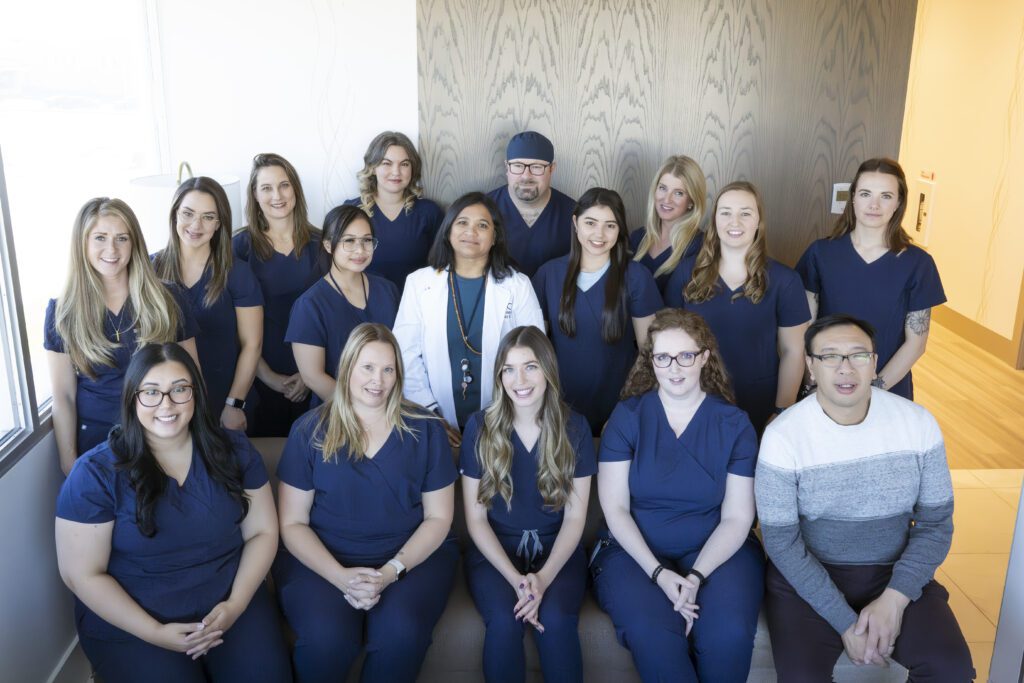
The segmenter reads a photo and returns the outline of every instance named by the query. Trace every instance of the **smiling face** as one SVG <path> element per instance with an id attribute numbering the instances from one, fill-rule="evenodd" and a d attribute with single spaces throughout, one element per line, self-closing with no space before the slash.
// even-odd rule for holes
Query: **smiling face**
<path id="1" fill-rule="evenodd" d="M 86 258 L 91 267 L 104 279 L 116 279 L 126 274 L 131 259 L 132 249 L 131 234 L 127 225 L 119 217 L 108 215 L 100 215 L 86 237 Z"/>
<path id="2" fill-rule="evenodd" d="M 175 440 L 180 437 L 188 430 L 195 408 L 192 386 L 193 379 L 185 366 L 175 361 L 166 361 L 152 367 L 138 386 L 135 403 L 136 415 L 148 441 L 156 440 L 163 441 Z M 141 401 L 154 404 L 158 398 L 160 403 L 152 407 L 144 406 Z M 167 397 L 157 392 L 172 392 Z M 183 400 L 176 404 L 174 400 Z"/>
<path id="3" fill-rule="evenodd" d="M 392 145 L 387 148 L 384 157 L 374 170 L 378 192 L 384 192 L 394 194 L 402 194 L 408 187 L 412 178 L 412 163 L 406 150 L 401 145 Z"/>
<path id="4" fill-rule="evenodd" d="M 584 253 L 594 257 L 605 257 L 615 245 L 621 228 L 618 223 L 611 208 L 604 206 L 596 205 L 583 212 L 578 218 L 574 216 L 573 221 L 577 238 Z"/>
<path id="5" fill-rule="evenodd" d="M 345 229 L 334 250 L 332 256 L 333 268 L 342 271 L 363 272 L 371 262 L 373 255 L 372 242 L 373 236 L 370 224 L 365 218 L 357 217 L 351 221 Z M 329 240 L 324 240 L 324 249 L 331 253 L 331 244 Z"/>
<path id="6" fill-rule="evenodd" d="M 394 348 L 390 344 L 379 341 L 371 341 L 364 346 L 353 364 L 349 379 L 349 391 L 353 406 L 371 409 L 380 409 L 384 407 L 396 383 L 397 373 Z"/>
<path id="7" fill-rule="evenodd" d="M 723 248 L 744 249 L 753 244 L 759 228 L 760 220 L 756 197 L 749 192 L 741 190 L 730 190 L 719 197 L 716 207 L 715 217 L 716 231 Z"/>
<path id="8" fill-rule="evenodd" d="M 457 264 L 461 261 L 475 261 L 487 258 L 495 240 L 495 233 L 493 219 L 486 206 L 482 204 L 473 204 L 462 210 L 453 223 L 450 231 L 449 240 L 453 250 Z"/>
<path id="9" fill-rule="evenodd" d="M 857 227 L 876 229 L 886 229 L 893 215 L 899 207 L 899 186 L 897 177 L 891 174 L 876 172 L 864 172 L 857 178 L 856 185 L 852 200 Z"/>
<path id="10" fill-rule="evenodd" d="M 655 189 L 655 208 L 659 219 L 665 223 L 670 224 L 675 222 L 681 218 L 693 208 L 693 201 L 690 196 L 685 181 L 669 173 L 665 173 L 661 177 Z"/>
<path id="11" fill-rule="evenodd" d="M 290 217 L 296 205 L 295 190 L 284 168 L 276 165 L 268 165 L 259 170 L 256 177 L 255 194 L 258 205 L 267 219 L 284 219 Z"/>
<path id="12" fill-rule="evenodd" d="M 869 364 L 859 367 L 854 366 L 849 359 L 843 360 L 837 368 L 827 368 L 821 360 L 808 357 L 807 363 L 811 379 L 817 383 L 817 398 L 825 413 L 839 422 L 842 416 L 866 412 L 870 399 L 871 381 L 875 376 L 877 356 Z M 855 325 L 838 325 L 821 331 L 813 338 L 811 348 L 814 355 L 835 354 L 846 355 L 873 351 L 871 340 L 865 332 Z"/>
<path id="13" fill-rule="evenodd" d="M 536 413 L 542 406 L 547 383 L 543 370 L 533 350 L 524 346 L 517 346 L 510 349 L 501 368 L 501 380 L 505 391 L 512 403 L 515 410 Z"/>
<path id="14" fill-rule="evenodd" d="M 709 357 L 709 352 L 701 349 L 691 336 L 681 329 L 676 328 L 654 333 L 652 340 L 652 358 L 653 370 L 659 386 L 659 394 L 664 398 L 679 400 L 700 397 L 703 393 L 700 384 L 701 372 Z M 678 354 L 697 354 L 691 367 L 681 367 L 679 363 L 684 357 Z M 653 359 L 663 359 L 668 356 L 677 357 L 666 367 L 660 369 Z"/>
<path id="15" fill-rule="evenodd" d="M 506 165 L 507 183 L 513 195 L 518 201 L 529 203 L 539 200 L 545 200 L 550 192 L 552 174 L 555 168 L 555 163 L 537 159 L 519 158 L 515 159 L 509 159 Z M 513 162 L 521 163 L 527 166 L 523 173 L 518 175 L 512 173 L 507 164 Z M 547 165 L 543 174 L 539 176 L 533 175 L 528 167 L 533 164 Z"/>
<path id="16" fill-rule="evenodd" d="M 176 233 L 183 247 L 199 248 L 208 244 L 216 232 L 219 226 L 219 219 L 216 203 L 213 197 L 205 192 L 197 191 L 191 191 L 184 196 L 176 212 Z"/>

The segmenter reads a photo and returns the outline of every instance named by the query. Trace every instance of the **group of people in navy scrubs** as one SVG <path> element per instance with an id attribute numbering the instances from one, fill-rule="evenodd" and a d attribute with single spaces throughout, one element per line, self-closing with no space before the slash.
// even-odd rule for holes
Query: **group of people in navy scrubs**
<path id="1" fill-rule="evenodd" d="M 451 531 L 458 479 L 472 545 L 462 560 L 469 589 L 486 626 L 483 673 L 488 682 L 524 680 L 523 634 L 533 633 L 546 681 L 583 680 L 577 624 L 588 581 L 645 681 L 745 681 L 764 588 L 765 557 L 755 534 L 754 471 L 764 426 L 796 401 L 804 383 L 802 336 L 814 316 L 851 312 L 878 328 L 879 385 L 912 399 L 911 367 L 924 351 L 932 307 L 946 300 L 934 262 L 899 228 L 908 202 L 904 171 L 889 158 L 865 161 L 852 181 L 850 201 L 831 236 L 811 244 L 794 271 L 767 256 L 767 222 L 760 192 L 746 180 L 724 185 L 709 204 L 704 172 L 687 156 L 669 157 L 652 179 L 645 226 L 629 234 L 623 201 L 616 191 L 594 186 L 574 200 L 550 186 L 556 166 L 552 142 L 529 130 L 513 137 L 507 146 L 507 186 L 461 196 L 445 212 L 422 194 L 422 159 L 406 135 L 386 131 L 370 142 L 357 196 L 329 211 L 321 228 L 312 226 L 296 168 L 276 153 L 256 155 L 249 181 L 245 228 L 232 235 L 230 205 L 222 188 L 209 177 L 186 180 L 171 200 L 168 243 L 151 257 L 132 209 L 118 199 L 90 199 L 76 218 L 67 284 L 47 309 L 45 338 L 54 390 L 53 421 L 65 482 L 56 508 L 60 573 L 76 597 L 76 618 L 83 648 L 103 680 L 234 681 L 342 681 L 364 648 L 363 681 L 414 681 L 454 581 L 461 554 Z M 264 463 L 246 436 L 285 436 L 276 509 Z M 605 523 L 595 548 L 580 545 L 594 476 Z M 294 643 L 290 656 L 265 578 L 269 573 Z"/>

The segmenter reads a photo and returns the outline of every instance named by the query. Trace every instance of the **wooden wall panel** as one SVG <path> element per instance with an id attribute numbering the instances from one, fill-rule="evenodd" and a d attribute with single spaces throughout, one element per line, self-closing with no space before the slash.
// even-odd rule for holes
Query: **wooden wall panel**
<path id="1" fill-rule="evenodd" d="M 859 162 L 873 155 L 898 155 L 916 6 L 903 0 L 809 2 L 805 0 L 418 0 L 420 131 L 427 194 L 445 203 L 472 189 L 488 190 L 504 182 L 504 148 L 512 133 L 533 128 L 553 139 L 558 165 L 553 185 L 575 197 L 594 184 L 618 189 L 627 204 L 631 229 L 643 224 L 648 187 L 658 166 L 668 154 L 685 153 L 697 159 L 708 177 L 709 193 L 735 179 L 752 180 L 764 194 L 773 256 L 792 265 L 809 242 L 832 228 L 829 199 L 832 183 L 849 180 Z"/>

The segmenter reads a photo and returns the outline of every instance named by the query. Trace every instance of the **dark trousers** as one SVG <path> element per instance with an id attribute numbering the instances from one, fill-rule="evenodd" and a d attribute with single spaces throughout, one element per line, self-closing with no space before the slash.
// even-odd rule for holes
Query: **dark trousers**
<path id="1" fill-rule="evenodd" d="M 447 603 L 457 567 L 459 552 L 454 540 L 447 540 L 425 561 L 408 572 L 404 578 L 386 588 L 377 604 L 368 611 L 355 609 L 348 604 L 339 590 L 286 552 L 279 555 L 274 571 L 280 602 L 296 638 L 293 657 L 296 679 L 301 683 L 343 682 L 365 643 L 366 654 L 361 673 L 363 683 L 414 683 L 432 638 L 432 632 Z"/>
<path id="2" fill-rule="evenodd" d="M 292 680 L 287 648 L 281 631 L 279 616 L 265 584 L 254 595 L 247 608 L 223 637 L 223 643 L 195 661 L 189 656 L 152 645 L 132 636 L 116 641 L 96 639 L 80 633 L 80 642 L 86 655 L 104 683 L 134 683 L 140 681 L 152 683 L 287 683 Z"/>
<path id="3" fill-rule="evenodd" d="M 779 683 L 830 681 L 835 662 L 844 649 L 840 634 L 805 601 L 801 598 L 773 564 L 768 565 L 766 606 L 774 659 Z M 909 681 L 916 683 L 931 682 L 963 683 L 974 679 L 975 675 L 969 649 L 948 603 L 948 592 L 934 580 L 925 586 L 920 597 L 909 604 L 904 612 L 900 634 L 891 658 L 910 670 Z M 852 608 L 858 612 L 882 593 L 890 580 L 892 567 L 888 565 L 822 565 Z"/>
<path id="4" fill-rule="evenodd" d="M 764 588 L 764 556 L 760 544 L 752 536 L 709 577 L 708 583 L 699 589 L 696 600 L 700 610 L 689 637 L 685 636 L 685 622 L 664 593 L 623 549 L 613 542 L 599 552 L 591 567 L 597 600 L 614 622 L 619 642 L 630 650 L 640 676 L 645 683 L 745 683 L 749 674 L 758 615 Z M 662 563 L 683 575 L 700 552 L 696 549 L 678 559 L 658 558 Z"/>
<path id="5" fill-rule="evenodd" d="M 522 683 L 526 677 L 523 641 L 525 629 L 532 631 L 540 659 L 544 680 L 568 683 L 582 682 L 582 658 L 578 630 L 579 613 L 585 593 L 587 573 L 585 556 L 582 547 L 577 547 L 553 581 L 545 590 L 539 611 L 539 620 L 545 629 L 543 633 L 536 632 L 533 627 L 515 619 L 513 609 L 518 599 L 516 592 L 486 558 L 474 547 L 467 553 L 465 568 L 469 589 L 486 626 L 483 657 L 484 676 L 488 683 Z M 500 539 L 513 564 L 518 564 L 515 554 L 516 539 Z M 553 543 L 553 537 L 544 545 L 549 549 Z"/>
<path id="6" fill-rule="evenodd" d="M 290 401 L 282 395 L 256 379 L 253 386 L 256 399 L 253 418 L 249 420 L 247 432 L 248 436 L 255 438 L 260 437 L 288 437 L 293 422 L 309 410 L 309 398 L 298 403 Z M 223 406 L 217 406 L 215 415 L 218 419 Z"/>

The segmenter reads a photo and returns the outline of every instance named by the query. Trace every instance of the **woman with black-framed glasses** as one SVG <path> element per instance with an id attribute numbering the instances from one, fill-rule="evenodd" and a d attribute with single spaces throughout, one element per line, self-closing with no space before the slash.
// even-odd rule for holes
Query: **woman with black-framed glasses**
<path id="1" fill-rule="evenodd" d="M 322 247 L 332 259 L 329 272 L 298 298 L 292 308 L 284 341 L 289 342 L 303 382 L 314 392 L 310 407 L 315 407 L 330 399 L 334 392 L 336 374 L 342 351 L 352 330 L 361 323 L 372 322 L 393 326 L 401 294 L 395 284 L 384 277 L 366 272 L 373 260 L 378 244 L 373 224 L 363 210 L 356 206 L 342 205 L 331 210 L 325 218 Z"/>
<path id="2" fill-rule="evenodd" d="M 764 555 L 751 529 L 754 518 L 753 477 L 758 448 L 754 430 L 746 414 L 733 404 L 733 395 L 716 340 L 708 325 L 697 313 L 665 308 L 655 315 L 645 342 L 603 433 L 599 453 L 598 491 L 607 526 L 591 560 L 591 571 L 599 604 L 611 616 L 622 644 L 630 649 L 642 680 L 741 682 L 747 680 L 764 584 Z"/>
<path id="3" fill-rule="evenodd" d="M 278 548 L 277 520 L 266 470 L 259 454 L 242 433 L 222 429 L 208 411 L 206 388 L 193 359 L 178 344 L 146 344 L 134 355 L 127 369 L 121 400 L 121 424 L 105 443 L 77 460 L 58 497 L 55 533 L 60 574 L 76 597 L 76 624 L 83 649 L 104 682 L 115 683 L 139 680 L 175 682 L 262 681 L 291 681 L 288 655 L 276 610 L 263 582 Z"/>

